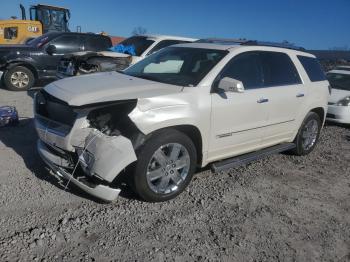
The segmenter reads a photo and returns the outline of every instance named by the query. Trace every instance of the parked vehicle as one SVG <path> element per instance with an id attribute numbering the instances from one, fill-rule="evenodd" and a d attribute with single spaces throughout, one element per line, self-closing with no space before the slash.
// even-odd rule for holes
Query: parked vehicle
<path id="1" fill-rule="evenodd" d="M 133 188 L 146 201 L 163 201 L 174 198 L 187 187 L 197 167 L 203 167 L 209 164 L 215 172 L 235 166 L 272 153 L 291 150 L 297 155 L 306 155 L 315 148 L 325 117 L 329 93 L 329 84 L 315 56 L 301 51 L 271 46 L 265 43 L 252 42 L 240 43 L 216 40 L 198 43 L 183 44 L 165 48 L 138 62 L 121 73 L 115 72 L 99 73 L 60 80 L 45 87 L 35 98 L 35 124 L 39 136 L 38 147 L 39 154 L 57 175 L 65 178 L 93 196 L 106 200 L 114 200 L 120 192 L 115 183 L 123 175 L 127 175 Z M 83 173 L 75 173 L 77 164 L 81 167 Z"/>
<path id="2" fill-rule="evenodd" d="M 332 70 L 327 73 L 327 77 L 329 81 L 332 88 L 332 93 L 328 103 L 327 120 L 333 122 L 348 124 L 350 124 L 350 66 L 340 66 L 333 70 Z"/>
<path id="3" fill-rule="evenodd" d="M 32 40 L 26 45 L 9 45 L 0 47 L 0 79 L 2 79 L 5 85 L 9 90 L 18 91 L 26 90 L 32 87 L 36 80 L 52 79 L 56 79 L 56 74 L 57 66 L 61 58 L 65 54 L 85 50 L 97 51 L 106 49 L 112 46 L 110 37 L 96 34 L 70 33 L 65 33 L 51 32 Z"/>
<path id="4" fill-rule="evenodd" d="M 195 41 L 196 39 L 175 36 L 155 35 L 142 35 L 138 36 L 133 36 L 126 39 L 112 49 L 115 51 L 105 50 L 102 52 L 84 52 L 74 53 L 64 56 L 61 61 L 58 68 L 58 77 L 61 78 L 84 74 L 88 74 L 97 72 L 114 71 L 122 70 L 135 63 L 141 60 L 147 56 L 165 47 L 176 44 L 183 43 L 187 43 Z"/>
<path id="5" fill-rule="evenodd" d="M 70 10 L 65 8 L 47 5 L 38 4 L 30 7 L 30 20 L 27 20 L 26 16 L 26 12 L 23 5 L 20 5 L 22 17 L 21 21 L 17 19 L 5 20 L 0 20 L 0 44 L 22 44 L 26 42 L 29 38 L 35 38 L 44 34 L 48 32 L 69 32 L 68 23 L 70 16 Z"/>

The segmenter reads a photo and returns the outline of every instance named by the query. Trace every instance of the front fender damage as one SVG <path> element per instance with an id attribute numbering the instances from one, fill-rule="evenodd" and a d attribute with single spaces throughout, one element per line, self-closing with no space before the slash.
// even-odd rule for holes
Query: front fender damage
<path id="1" fill-rule="evenodd" d="M 90 175 L 94 175 L 108 182 L 112 182 L 117 175 L 131 163 L 137 160 L 137 158 L 131 141 L 122 135 L 116 136 L 108 136 L 95 129 L 92 129 L 86 138 L 84 148 L 78 150 L 79 160 L 80 163 L 85 172 Z"/>

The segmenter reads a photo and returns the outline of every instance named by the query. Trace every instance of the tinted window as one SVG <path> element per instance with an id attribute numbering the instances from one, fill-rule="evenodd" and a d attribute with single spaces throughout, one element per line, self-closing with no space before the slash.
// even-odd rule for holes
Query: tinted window
<path id="1" fill-rule="evenodd" d="M 57 54 L 62 54 L 80 51 L 81 45 L 82 45 L 81 40 L 77 35 L 62 35 L 52 40 L 49 44 L 55 45 L 57 50 Z"/>
<path id="2" fill-rule="evenodd" d="M 263 72 L 263 76 L 264 86 L 267 87 L 280 86 L 287 85 L 300 84 L 301 80 L 297 71 L 293 63 L 288 55 L 284 53 L 274 52 L 267 52 L 263 51 L 258 53 L 261 57 L 261 61 Z"/>
<path id="3" fill-rule="evenodd" d="M 109 49 L 112 45 L 111 41 L 109 37 L 100 36 L 96 35 L 87 35 L 89 36 L 85 36 L 84 41 L 85 39 L 84 44 L 85 50 L 90 51 L 105 51 Z"/>
<path id="4" fill-rule="evenodd" d="M 301 56 L 297 56 L 299 60 L 300 61 L 309 77 L 310 81 L 314 82 L 326 80 L 326 77 L 317 59 L 310 57 Z"/>
<path id="5" fill-rule="evenodd" d="M 246 52 L 239 55 L 235 57 L 230 61 L 219 75 L 219 80 L 225 77 L 229 77 L 241 81 L 243 84 L 245 89 L 259 88 L 263 87 L 262 74 L 260 60 L 259 56 L 257 52 Z"/>
<path id="6" fill-rule="evenodd" d="M 172 45 L 183 43 L 189 43 L 188 41 L 174 40 L 165 40 L 161 41 L 154 47 L 152 49 L 148 54 L 149 55 L 165 47 Z"/>
<path id="7" fill-rule="evenodd" d="M 328 79 L 330 84 L 333 89 L 338 89 L 343 90 L 350 91 L 350 74 L 329 73 L 328 73 L 327 76 Z"/>

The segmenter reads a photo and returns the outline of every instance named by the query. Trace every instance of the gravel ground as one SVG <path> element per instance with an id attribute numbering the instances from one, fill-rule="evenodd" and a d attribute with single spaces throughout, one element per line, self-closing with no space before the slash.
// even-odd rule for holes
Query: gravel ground
<path id="1" fill-rule="evenodd" d="M 281 154 L 272 156 L 240 168 L 214 175 L 208 170 L 198 171 L 188 190 L 172 201 L 156 204 L 141 202 L 128 192 L 111 204 L 100 203 L 73 187 L 66 191 L 56 179 L 50 175 L 35 150 L 36 136 L 33 125 L 32 94 L 24 92 L 16 93 L 0 89 L 0 105 L 16 105 L 22 119 L 18 127 L 0 128 L 0 261 L 108 261 L 112 260 L 143 261 L 319 261 L 350 261 L 350 134 L 348 126 L 325 125 L 317 149 L 310 156 L 298 157 Z"/>

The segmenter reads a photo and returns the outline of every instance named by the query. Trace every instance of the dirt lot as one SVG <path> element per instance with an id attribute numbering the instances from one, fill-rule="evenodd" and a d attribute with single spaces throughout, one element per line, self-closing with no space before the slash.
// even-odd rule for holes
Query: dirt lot
<path id="1" fill-rule="evenodd" d="M 64 189 L 48 172 L 35 150 L 36 136 L 33 125 L 32 94 L 10 92 L 0 89 L 0 105 L 16 105 L 22 118 L 18 127 L 0 128 L 0 261 L 7 261 L 63 261 L 108 261 L 112 260 L 143 261 L 333 261 L 350 261 L 350 136 L 349 127 L 328 125 L 324 128 L 319 145 L 310 156 L 298 157 L 280 154 L 228 172 L 213 174 L 208 170 L 199 171 L 187 191 L 174 200 L 164 203 L 151 204 L 138 201 L 131 192 L 127 192 L 112 204 L 99 203 L 75 188 Z"/>

